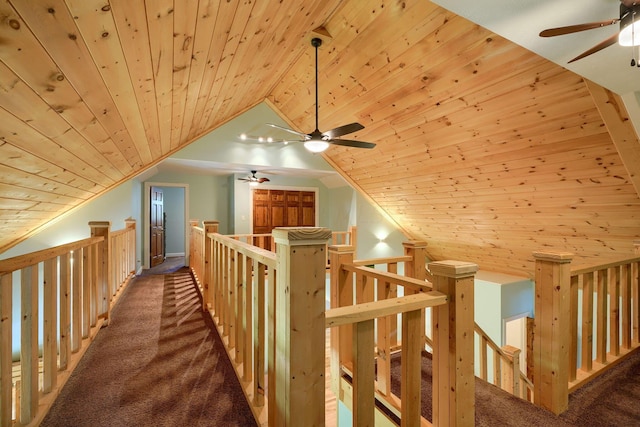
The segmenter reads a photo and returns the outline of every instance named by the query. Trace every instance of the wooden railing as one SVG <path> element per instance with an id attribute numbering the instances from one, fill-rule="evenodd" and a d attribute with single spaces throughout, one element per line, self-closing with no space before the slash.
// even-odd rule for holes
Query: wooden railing
<path id="1" fill-rule="evenodd" d="M 591 267 L 571 270 L 572 254 L 566 253 L 533 253 L 536 260 L 536 306 L 533 348 L 534 369 L 533 378 L 535 403 L 559 414 L 568 408 L 568 393 L 616 364 L 624 357 L 640 347 L 640 257 Z"/>
<path id="2" fill-rule="evenodd" d="M 260 248 L 275 252 L 275 242 L 272 238 L 272 234 L 237 234 L 233 235 L 229 235 L 229 237 Z M 357 234 L 357 226 L 350 226 L 347 231 L 332 231 L 330 240 L 330 244 L 335 245 L 350 245 L 356 248 Z M 324 253 L 328 254 L 328 250 Z M 327 243 L 328 248 L 329 243 Z"/>
<path id="3" fill-rule="evenodd" d="M 491 383 L 516 396 L 529 401 L 533 403 L 533 384 L 521 370 L 520 361 L 520 357 L 521 349 L 516 348 L 508 345 L 500 347 L 475 323 L 475 337 L 479 359 L 479 365 L 476 374 L 479 378 Z M 491 371 L 489 369 L 489 360 L 491 360 Z M 490 371 L 493 375 L 489 375 Z"/>
<path id="4" fill-rule="evenodd" d="M 0 426 L 7 427 L 14 425 L 38 425 L 46 414 L 62 387 L 101 327 L 108 322 L 111 308 L 127 282 L 135 273 L 135 220 L 126 220 L 125 230 L 110 233 L 110 222 L 90 222 L 91 238 L 0 261 Z M 20 351 L 15 364 L 13 360 L 13 347 L 12 326 L 17 316 L 20 320 Z M 43 318 L 43 329 L 39 330 L 39 315 Z M 20 289 L 18 296 L 13 294 L 14 286 Z M 39 301 L 42 301 L 43 313 L 39 313 Z M 40 334 L 43 338 L 42 346 L 37 340 Z"/>
<path id="5" fill-rule="evenodd" d="M 209 222 L 204 228 L 203 261 L 191 260 L 194 266 L 203 266 L 201 286 L 204 307 L 211 315 L 221 335 L 254 414 L 260 425 L 325 425 L 325 328 L 331 328 L 332 356 L 338 363 L 332 365 L 332 380 L 339 385 L 342 370 L 350 373 L 355 425 L 361 425 L 372 419 L 374 394 L 373 365 L 376 355 L 372 327 L 377 321 L 378 333 L 393 331 L 392 318 L 402 317 L 403 381 L 404 396 L 419 396 L 400 403 L 392 398 L 392 406 L 403 419 L 403 425 L 420 425 L 420 361 L 424 330 L 424 308 L 432 306 L 440 328 L 435 329 L 434 380 L 442 389 L 434 403 L 438 407 L 439 425 L 472 425 L 474 417 L 473 392 L 473 362 L 473 343 L 463 345 L 455 336 L 472 336 L 473 324 L 473 275 L 478 267 L 473 264 L 447 262 L 431 264 L 435 275 L 434 290 L 424 279 L 424 246 L 411 242 L 405 245 L 406 256 L 384 261 L 388 271 L 383 272 L 345 260 L 344 246 L 331 246 L 331 310 L 326 309 L 326 262 L 325 247 L 332 234 L 327 228 L 275 229 L 272 235 L 276 244 L 275 253 L 217 233 L 217 223 Z M 352 284 L 368 296 L 372 287 L 378 289 L 379 298 L 360 297 L 359 290 L 347 297 Z M 404 263 L 404 271 L 419 277 L 404 277 L 393 272 L 399 262 Z M 387 338 L 387 348 L 379 344 L 378 353 L 387 352 L 389 361 L 394 341 Z M 383 260 L 367 260 L 360 263 L 379 263 Z M 457 389 L 455 398 L 446 390 Z M 459 316 L 452 316 L 449 310 L 458 310 Z M 398 288 L 405 295 L 397 297 Z M 451 351 L 459 357 L 448 357 Z M 378 383 L 382 381 L 379 366 Z M 384 392 L 391 395 L 389 387 Z"/>
<path id="6" fill-rule="evenodd" d="M 639 347 L 640 304 L 640 257 L 589 268 L 572 270 L 570 294 L 571 302 L 571 339 L 569 367 L 569 391 L 573 390 L 603 370 L 613 365 L 631 351 Z"/>
<path id="7" fill-rule="evenodd" d="M 398 419 L 403 426 L 430 425 L 421 415 L 420 393 L 422 352 L 425 340 L 425 308 L 431 308 L 434 327 L 433 332 L 433 412 L 435 425 L 473 425 L 475 412 L 473 370 L 473 277 L 477 268 L 475 264 L 447 261 L 429 264 L 434 283 L 426 282 L 425 256 L 426 246 L 421 242 L 409 242 L 405 245 L 405 256 L 387 259 L 353 260 L 353 248 L 346 246 L 330 246 L 331 268 L 330 310 L 326 312 L 327 326 L 331 328 L 331 377 L 333 391 L 352 412 L 353 425 L 384 425 L 395 425 Z M 391 391 L 391 365 L 392 353 L 401 349 L 401 396 L 406 396 L 402 400 Z M 404 264 L 404 276 L 396 274 L 400 263 Z M 399 343 L 397 327 L 399 317 L 402 326 Z M 374 399 L 386 407 L 387 412 L 379 410 Z M 385 415 L 390 411 L 393 417 Z"/>

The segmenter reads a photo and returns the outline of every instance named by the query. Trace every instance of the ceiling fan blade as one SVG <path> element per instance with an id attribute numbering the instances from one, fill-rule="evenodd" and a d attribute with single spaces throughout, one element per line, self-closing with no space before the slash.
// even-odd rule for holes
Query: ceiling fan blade
<path id="1" fill-rule="evenodd" d="M 306 134 L 284 127 L 280 126 L 275 124 L 267 123 L 268 126 L 282 130 L 299 136 L 305 139 L 305 140 L 308 139 Z"/>
<path id="2" fill-rule="evenodd" d="M 602 27 L 616 24 L 621 20 L 618 18 L 609 20 L 568 26 L 547 29 L 540 32 L 539 36 L 544 37 L 550 37 L 578 32 Z"/>
<path id="3" fill-rule="evenodd" d="M 331 139 L 345 135 L 364 129 L 364 126 L 359 123 L 353 123 L 345 125 L 330 130 L 323 133 L 323 135 Z"/>
<path id="4" fill-rule="evenodd" d="M 616 43 L 618 39 L 618 33 L 614 34 L 614 35 L 589 49 L 578 56 L 567 62 L 571 63 L 578 60 L 590 55 L 603 49 Z"/>
<path id="5" fill-rule="evenodd" d="M 373 148 L 377 145 L 374 143 L 362 141 L 351 140 L 339 139 L 331 139 L 326 141 L 330 144 L 337 145 L 352 147 L 359 148 L 365 148 L 369 149 Z"/>
<path id="6" fill-rule="evenodd" d="M 263 177 L 261 178 L 260 178 L 256 181 L 259 183 L 267 182 L 271 181 L 267 178 Z"/>

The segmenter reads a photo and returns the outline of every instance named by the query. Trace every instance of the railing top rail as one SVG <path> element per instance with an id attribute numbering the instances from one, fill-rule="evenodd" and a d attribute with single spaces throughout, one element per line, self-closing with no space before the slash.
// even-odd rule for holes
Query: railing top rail
<path id="1" fill-rule="evenodd" d="M 396 256 L 398 257 L 377 258 L 358 260 L 354 260 L 353 263 L 354 265 L 361 266 L 381 264 L 386 264 L 404 262 L 408 262 L 414 259 L 410 256 Z"/>
<path id="2" fill-rule="evenodd" d="M 325 312 L 325 325 L 327 328 L 356 323 L 396 314 L 422 309 L 428 307 L 443 305 L 447 303 L 447 296 L 437 291 L 429 291 L 431 292 L 419 293 L 397 298 L 388 299 L 348 306 L 341 307 L 330 309 Z"/>
<path id="3" fill-rule="evenodd" d="M 265 236 L 263 237 L 270 236 L 271 236 L 271 233 L 263 233 L 259 234 L 251 233 L 247 233 L 245 234 L 237 234 L 227 235 L 225 236 L 233 238 L 242 237 L 252 237 L 250 236 L 258 237 Z"/>
<path id="4" fill-rule="evenodd" d="M 234 250 L 247 256 L 270 268 L 276 268 L 276 254 L 268 250 L 257 247 L 252 245 L 232 238 L 227 236 L 216 233 L 209 233 L 207 236 L 233 249 Z"/>
<path id="5" fill-rule="evenodd" d="M 92 237 L 69 243 L 14 257 L 3 260 L 0 260 L 0 274 L 6 274 L 30 266 L 35 265 L 41 262 L 78 249 L 89 246 L 93 244 L 98 243 L 104 240 L 104 236 L 99 236 L 97 237 Z"/>
<path id="6" fill-rule="evenodd" d="M 576 268 L 571 270 L 571 276 L 578 276 L 578 275 L 590 273 L 627 264 L 638 262 L 640 262 L 640 257 L 633 258 L 612 262 L 590 267 Z"/>
<path id="7" fill-rule="evenodd" d="M 360 272 L 366 276 L 398 285 L 413 288 L 417 288 L 422 291 L 430 291 L 432 288 L 432 283 L 418 279 L 378 270 L 369 267 L 359 266 L 352 264 L 344 264 L 341 268 L 354 273 Z"/>
<path id="8" fill-rule="evenodd" d="M 115 231 L 111 231 L 110 233 L 110 237 L 116 237 L 122 234 L 126 234 L 128 232 L 135 232 L 135 229 L 131 228 L 125 228 Z"/>

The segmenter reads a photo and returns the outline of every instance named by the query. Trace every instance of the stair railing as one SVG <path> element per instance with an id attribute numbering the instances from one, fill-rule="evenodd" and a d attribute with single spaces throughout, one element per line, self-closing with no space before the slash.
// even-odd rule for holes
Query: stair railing
<path id="1" fill-rule="evenodd" d="M 475 412 L 473 370 L 473 277 L 477 268 L 476 264 L 448 261 L 430 264 L 430 270 L 433 275 L 433 284 L 426 281 L 425 256 L 426 245 L 421 242 L 409 242 L 405 245 L 405 256 L 388 259 L 353 260 L 353 248 L 346 246 L 330 246 L 331 272 L 330 309 L 327 313 L 328 319 L 341 318 L 328 326 L 334 326 L 331 331 L 331 370 L 332 390 L 353 412 L 353 425 L 365 425 L 375 417 L 377 422 L 387 417 L 372 404 L 374 396 L 405 425 L 417 426 L 427 424 L 420 414 L 421 352 L 424 348 L 425 308 L 431 306 L 434 323 L 439 326 L 434 329 L 433 375 L 434 399 L 434 425 L 473 425 Z M 402 349 L 401 357 L 402 375 L 401 383 L 403 400 L 391 392 L 391 352 Z M 397 324 L 399 313 L 405 311 L 401 316 L 402 339 L 398 346 Z M 403 262 L 405 276 L 396 274 L 397 266 Z M 439 298 L 446 295 L 447 304 L 435 299 L 429 300 L 428 296 Z M 388 306 L 404 308 L 385 311 Z M 374 377 L 374 360 L 378 369 Z M 352 383 L 345 379 L 344 374 L 351 378 Z M 455 396 L 451 395 L 450 389 L 456 390 Z M 414 308 L 405 308 L 415 302 Z M 469 340 L 459 339 L 466 335 Z"/>
<path id="2" fill-rule="evenodd" d="M 640 347 L 639 333 L 640 317 L 640 256 L 587 268 L 571 269 L 573 254 L 558 252 L 534 252 L 536 260 L 536 297 L 532 355 L 534 360 L 533 367 L 534 400 L 536 404 L 558 414 L 567 409 L 569 393 L 616 364 Z"/>

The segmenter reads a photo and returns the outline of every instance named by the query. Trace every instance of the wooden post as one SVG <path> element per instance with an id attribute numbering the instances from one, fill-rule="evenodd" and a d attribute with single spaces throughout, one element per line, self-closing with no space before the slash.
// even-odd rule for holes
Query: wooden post
<path id="1" fill-rule="evenodd" d="M 112 293 L 109 281 L 112 277 L 111 272 L 111 257 L 110 234 L 111 223 L 108 221 L 90 221 L 89 225 L 91 229 L 91 237 L 103 236 L 105 240 L 98 245 L 98 270 L 97 279 L 98 277 L 97 289 L 99 293 L 99 297 L 97 311 L 97 318 L 104 317 L 106 321 L 103 323 L 107 326 L 110 318 L 111 303 Z"/>
<path id="2" fill-rule="evenodd" d="M 448 304 L 433 308 L 433 341 L 434 345 L 433 358 L 433 424 L 444 426 L 473 426 L 475 422 L 475 385 L 474 362 L 474 276 L 478 269 L 476 264 L 457 261 L 442 261 L 429 264 L 430 270 L 434 277 L 433 289 L 447 295 Z"/>
<path id="3" fill-rule="evenodd" d="M 137 269 L 136 256 L 136 219 L 129 218 L 124 220 L 126 229 L 133 230 L 132 234 L 127 241 L 128 242 L 127 253 L 128 255 L 127 260 L 129 269 L 128 273 L 135 275 Z"/>
<path id="4" fill-rule="evenodd" d="M 275 426 L 325 426 L 325 299 L 326 261 L 325 246 L 332 233 L 328 228 L 309 228 L 278 228 L 272 231 L 272 235 L 276 243 L 277 264 L 276 295 L 276 403 Z"/>
<path id="5" fill-rule="evenodd" d="M 406 256 L 410 256 L 412 260 L 405 263 L 405 275 L 414 278 L 425 281 L 427 277 L 426 263 L 427 255 L 427 243 L 420 241 L 410 241 L 408 242 L 403 242 L 404 252 Z M 421 316 L 421 334 L 423 343 L 426 335 L 425 327 L 425 309 Z M 405 291 L 405 295 L 410 294 Z M 416 291 L 412 293 L 419 293 Z"/>
<path id="6" fill-rule="evenodd" d="M 19 420 L 21 424 L 28 424 L 33 420 L 37 412 L 39 402 L 38 379 L 38 285 L 38 266 L 27 266 L 21 270 L 21 344 L 20 351 L 21 385 L 20 398 L 21 402 Z"/>
<path id="7" fill-rule="evenodd" d="M 535 252 L 533 255 L 536 261 L 535 286 L 535 321 L 534 344 L 534 403 L 555 413 L 559 414 L 568 408 L 568 386 L 570 331 L 570 264 L 573 254 L 561 252 Z"/>
<path id="8" fill-rule="evenodd" d="M 12 333 L 12 326 L 13 316 L 12 311 L 13 287 L 12 272 L 0 273 L 0 426 L 8 426 L 12 425 Z"/>
<path id="9" fill-rule="evenodd" d="M 213 308 L 213 245 L 212 240 L 206 236 L 210 233 L 218 233 L 219 225 L 219 221 L 203 221 L 204 235 L 204 259 L 203 296 L 202 300 L 203 304 L 203 311 L 212 310 Z"/>
<path id="10" fill-rule="evenodd" d="M 501 349 L 512 363 L 512 366 L 508 369 L 503 369 L 502 384 L 502 389 L 509 392 L 518 397 L 527 398 L 521 395 L 520 384 L 520 356 L 521 350 L 515 347 L 508 345 L 504 345 Z"/>
<path id="11" fill-rule="evenodd" d="M 329 246 L 330 266 L 330 307 L 335 308 L 354 304 L 353 286 L 353 274 L 345 271 L 341 269 L 341 265 L 353 263 L 355 248 L 349 245 L 333 245 Z M 339 392 L 341 364 L 347 364 L 352 370 L 353 352 L 353 329 L 352 325 L 344 325 L 330 330 L 330 338 L 331 378 L 332 390 L 337 396 Z"/>

